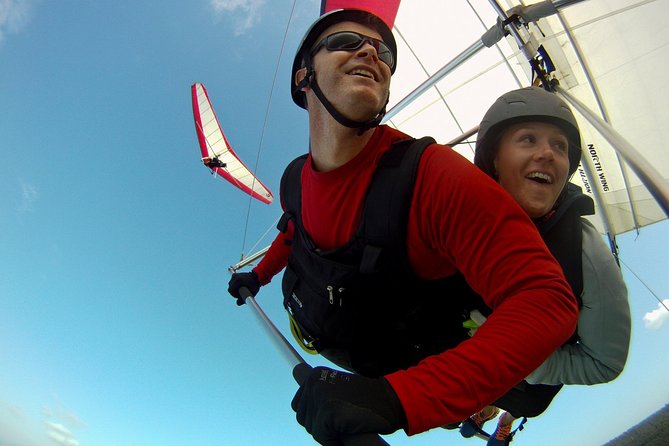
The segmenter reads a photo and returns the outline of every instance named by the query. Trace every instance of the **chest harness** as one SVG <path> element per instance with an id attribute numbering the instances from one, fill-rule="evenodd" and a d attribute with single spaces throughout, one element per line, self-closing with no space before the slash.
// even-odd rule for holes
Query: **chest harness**
<path id="1" fill-rule="evenodd" d="M 594 214 L 594 203 L 591 198 L 583 194 L 578 186 L 568 183 L 564 195 L 559 198 L 560 203 L 557 210 L 541 221 L 536 222 L 540 233 L 550 251 L 562 267 L 565 277 L 578 301 L 580 309 L 582 305 L 581 293 L 583 289 L 582 252 L 582 216 Z M 506 394 L 496 401 L 495 405 L 511 413 L 516 417 L 537 416 L 546 410 L 555 396 L 564 385 L 554 385 L 532 384 L 522 381 Z M 571 344 L 578 342 L 578 336 L 576 331 L 566 343 Z"/>
<path id="2" fill-rule="evenodd" d="M 432 281 L 419 279 L 410 267 L 406 246 L 408 217 L 418 165 L 424 149 L 435 141 L 431 138 L 399 140 L 380 159 L 364 200 L 361 222 L 349 243 L 332 250 L 318 249 L 304 228 L 301 217 L 301 174 L 307 155 L 296 158 L 283 173 L 280 189 L 285 211 L 277 227 L 284 232 L 290 219 L 294 222 L 295 233 L 282 283 L 285 307 L 290 317 L 293 334 L 308 350 L 321 353 L 342 367 L 367 376 L 378 376 L 414 365 L 424 358 L 455 346 L 468 337 L 463 324 L 474 301 L 481 302 L 459 274 Z"/>
<path id="3" fill-rule="evenodd" d="M 581 297 L 583 288 L 582 253 L 582 228 L 581 217 L 587 215 L 593 215 L 595 212 L 593 199 L 583 193 L 579 187 L 571 183 L 567 183 L 566 189 L 557 210 L 545 221 L 537 225 L 541 235 L 550 251 L 561 266 L 574 294 L 579 302 L 579 307 L 582 306 Z"/>

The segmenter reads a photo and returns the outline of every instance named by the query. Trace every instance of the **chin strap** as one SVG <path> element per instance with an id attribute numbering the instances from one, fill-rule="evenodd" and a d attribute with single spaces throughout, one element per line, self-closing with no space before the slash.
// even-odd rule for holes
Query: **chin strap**
<path id="1" fill-rule="evenodd" d="M 389 93 L 386 99 L 385 104 L 376 116 L 370 120 L 362 122 L 349 119 L 339 112 L 325 96 L 316 81 L 315 72 L 310 62 L 307 68 L 307 72 L 305 76 L 294 89 L 299 90 L 305 87 L 310 87 L 331 116 L 339 123 L 344 126 L 350 128 L 358 129 L 358 135 L 362 135 L 366 131 L 379 125 L 386 113 L 386 107 L 389 100 Z"/>

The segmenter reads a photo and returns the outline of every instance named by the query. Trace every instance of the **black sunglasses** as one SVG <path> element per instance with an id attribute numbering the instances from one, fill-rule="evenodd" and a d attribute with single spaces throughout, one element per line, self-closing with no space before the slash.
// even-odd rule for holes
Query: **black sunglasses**
<path id="1" fill-rule="evenodd" d="M 391 50 L 383 41 L 364 35 L 349 31 L 344 31 L 331 34 L 323 39 L 312 49 L 311 54 L 312 57 L 323 47 L 330 51 L 355 51 L 367 43 L 374 47 L 380 60 L 390 67 L 391 71 L 394 69 L 394 57 Z"/>

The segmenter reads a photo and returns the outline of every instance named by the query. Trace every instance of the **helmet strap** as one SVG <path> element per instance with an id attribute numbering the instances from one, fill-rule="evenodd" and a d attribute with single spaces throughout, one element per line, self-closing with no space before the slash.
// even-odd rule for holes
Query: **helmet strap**
<path id="1" fill-rule="evenodd" d="M 294 91 L 296 91 L 296 92 L 301 90 L 305 87 L 309 87 L 313 80 L 315 83 L 315 81 L 314 77 L 315 73 L 313 69 L 313 66 L 309 63 L 305 70 L 307 70 L 305 75 L 298 84 L 294 87 Z"/>
<path id="2" fill-rule="evenodd" d="M 305 87 L 310 87 L 328 112 L 337 122 L 344 126 L 349 128 L 358 129 L 358 135 L 362 135 L 366 131 L 379 125 L 386 112 L 386 107 L 389 100 L 389 93 L 383 106 L 377 115 L 369 121 L 357 121 L 347 118 L 335 108 L 331 102 L 327 99 L 317 83 L 314 70 L 310 60 L 307 62 L 307 72 L 304 78 L 295 86 L 296 90 L 300 90 Z"/>

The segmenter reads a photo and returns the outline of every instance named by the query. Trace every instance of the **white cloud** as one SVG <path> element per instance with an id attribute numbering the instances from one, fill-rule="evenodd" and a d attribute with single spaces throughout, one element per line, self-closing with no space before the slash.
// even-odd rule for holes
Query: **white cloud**
<path id="1" fill-rule="evenodd" d="M 236 24 L 234 30 L 236 35 L 242 34 L 251 28 L 260 21 L 260 12 L 267 0 L 211 0 L 211 4 L 217 14 L 224 15 L 227 13 L 233 13 Z"/>
<path id="2" fill-rule="evenodd" d="M 18 210 L 20 214 L 24 214 L 33 210 L 33 205 L 37 199 L 39 194 L 37 189 L 35 186 L 25 183 L 21 182 L 21 197 L 19 205 Z"/>
<path id="3" fill-rule="evenodd" d="M 659 329 L 665 322 L 669 321 L 669 312 L 665 307 L 669 307 L 669 299 L 664 299 L 663 301 L 664 307 L 662 304 L 658 304 L 658 308 L 652 311 L 645 314 L 643 319 L 645 324 L 646 328 L 653 330 Z"/>
<path id="4" fill-rule="evenodd" d="M 42 409 L 42 413 L 47 417 L 61 420 L 74 427 L 83 427 L 87 425 L 77 414 L 65 405 L 57 394 L 53 394 L 53 398 L 55 401 L 55 407 L 43 405 Z M 57 246 L 55 250 L 57 252 Z"/>
<path id="5" fill-rule="evenodd" d="M 4 40 L 5 35 L 18 32 L 28 21 L 31 0 L 0 0 L 0 43 Z"/>
<path id="6" fill-rule="evenodd" d="M 79 446 L 79 441 L 75 439 L 71 431 L 61 424 L 52 422 L 47 422 L 48 428 L 48 436 L 55 442 L 63 446 Z"/>

